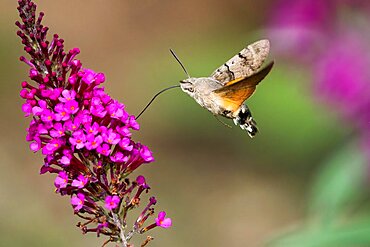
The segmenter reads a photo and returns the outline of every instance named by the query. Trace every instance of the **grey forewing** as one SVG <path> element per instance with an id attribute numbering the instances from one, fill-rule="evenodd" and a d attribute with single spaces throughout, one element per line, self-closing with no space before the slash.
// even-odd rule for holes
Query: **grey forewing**
<path id="1" fill-rule="evenodd" d="M 211 74 L 211 77 L 215 79 L 220 82 L 223 86 L 228 82 L 238 78 L 243 78 L 248 77 L 254 74 L 262 65 L 267 57 L 269 53 L 270 46 L 268 40 L 261 40 L 249 45 L 221 66 Z"/>

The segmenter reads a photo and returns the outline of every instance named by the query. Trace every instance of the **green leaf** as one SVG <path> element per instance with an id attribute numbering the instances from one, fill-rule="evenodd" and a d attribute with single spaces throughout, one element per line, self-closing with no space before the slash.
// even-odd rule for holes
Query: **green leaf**
<path id="1" fill-rule="evenodd" d="M 273 247 L 341 247 L 369 246 L 370 246 L 370 217 L 365 220 L 352 224 L 343 227 L 321 228 L 323 229 L 317 228 L 306 229 L 293 233 L 289 234 L 285 236 L 271 242 L 266 246 Z"/>
<path id="2" fill-rule="evenodd" d="M 326 160 L 313 185 L 310 209 L 310 215 L 316 217 L 325 224 L 329 224 L 348 208 L 349 205 L 361 195 L 363 191 L 365 178 L 367 173 L 367 163 L 363 153 L 361 153 L 361 148 L 356 145 L 352 144 L 338 150 L 329 160 Z"/>

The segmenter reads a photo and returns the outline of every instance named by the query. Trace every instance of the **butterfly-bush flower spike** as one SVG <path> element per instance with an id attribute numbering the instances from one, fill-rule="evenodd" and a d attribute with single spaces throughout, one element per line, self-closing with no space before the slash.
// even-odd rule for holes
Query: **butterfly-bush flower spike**
<path id="1" fill-rule="evenodd" d="M 165 218 L 166 214 L 163 210 L 162 212 L 159 213 L 157 218 L 155 219 L 156 225 L 161 227 L 164 228 L 168 228 L 172 226 L 172 222 L 171 218 Z"/>
<path id="2" fill-rule="evenodd" d="M 154 161 L 152 153 L 148 147 L 133 140 L 131 131 L 141 129 L 134 117 L 127 112 L 124 105 L 109 96 L 101 85 L 105 80 L 105 75 L 83 67 L 77 56 L 81 52 L 77 47 L 65 52 L 64 41 L 55 33 L 51 40 L 47 40 L 48 27 L 42 25 L 43 12 L 37 16 L 35 3 L 30 0 L 18 0 L 18 9 L 21 21 L 15 23 L 19 28 L 17 35 L 21 38 L 24 49 L 30 56 L 30 60 L 22 56 L 20 60 L 26 63 L 29 67 L 29 77 L 32 83 L 24 81 L 21 85 L 20 97 L 26 102 L 21 106 L 25 116 L 31 118 L 26 139 L 30 144 L 30 149 L 34 152 L 41 151 L 44 156 L 44 163 L 40 170 L 40 174 L 49 173 L 57 174 L 54 181 L 57 193 L 70 197 L 70 202 L 76 214 L 86 222 L 78 224 L 83 233 L 94 232 L 99 236 L 104 235 L 109 237 L 108 242 L 122 243 L 124 247 L 133 246 L 128 243 L 134 235 L 145 232 L 142 226 L 149 216 L 153 218 L 155 199 L 151 199 L 144 209 L 138 212 L 139 216 L 137 221 L 133 222 L 131 231 L 127 217 L 132 211 L 140 206 L 140 197 L 143 192 L 148 193 L 150 188 L 147 184 L 144 177 L 140 175 L 136 180 L 131 180 L 129 175 L 141 166 Z M 162 227 L 167 227 L 170 221 L 164 218 L 159 221 Z"/>

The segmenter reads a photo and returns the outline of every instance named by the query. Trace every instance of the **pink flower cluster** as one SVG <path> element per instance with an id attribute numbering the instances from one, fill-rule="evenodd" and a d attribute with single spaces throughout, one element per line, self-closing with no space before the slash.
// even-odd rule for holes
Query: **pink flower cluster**
<path id="1" fill-rule="evenodd" d="M 41 172 L 57 172 L 58 170 L 50 166 L 54 164 L 61 165 L 62 170 L 69 170 L 67 166 L 79 167 L 84 165 L 79 158 L 72 155 L 76 153 L 86 154 L 88 151 L 94 159 L 108 163 L 112 162 L 120 165 L 117 173 L 130 173 L 142 164 L 152 162 L 154 159 L 151 152 L 146 146 L 131 140 L 131 129 L 138 130 L 139 126 L 134 117 L 129 115 L 125 110 L 123 104 L 113 99 L 98 85 L 104 82 L 104 75 L 88 69 L 81 69 L 81 63 L 77 60 L 72 60 L 69 65 L 71 70 L 69 76 L 59 88 L 50 83 L 44 83 L 44 78 L 50 78 L 36 70 L 34 65 L 31 69 L 31 79 L 36 80 L 39 86 L 35 87 L 26 82 L 22 83 L 23 88 L 20 94 L 27 101 L 21 106 L 26 116 L 33 116 L 28 132 L 27 141 L 31 142 L 30 149 L 35 152 L 42 148 L 42 153 L 45 157 L 45 163 Z M 75 176 L 79 176 L 79 171 L 75 171 Z"/>
<path id="2" fill-rule="evenodd" d="M 76 48 L 66 53 L 64 49 L 64 40 L 55 35 L 50 43 L 46 39 L 48 28 L 41 24 L 43 13 L 36 19 L 36 5 L 30 0 L 18 0 L 18 9 L 23 23 L 15 22 L 20 29 L 17 33 L 25 47 L 25 51 L 30 55 L 31 61 L 22 56 L 20 60 L 31 66 L 29 76 L 33 83 L 22 82 L 22 89 L 19 95 L 26 101 L 21 108 L 27 117 L 32 117 L 26 140 L 30 142 L 30 149 L 34 152 L 41 151 L 44 156 L 44 163 L 41 169 L 40 174 L 48 172 L 57 174 L 54 184 L 58 193 L 71 196 L 71 203 L 76 214 L 88 222 L 78 224 L 84 232 L 94 232 L 110 236 L 109 242 L 121 242 L 128 246 L 128 242 L 134 233 L 146 232 L 141 228 L 145 220 L 155 212 L 152 207 L 157 201 L 152 198 L 133 226 L 133 230 L 125 236 L 123 232 L 126 227 L 126 216 L 128 211 L 139 206 L 141 192 L 148 192 L 150 188 L 145 181 L 145 177 L 141 176 L 131 183 L 127 176 L 143 164 L 153 162 L 154 158 L 148 147 L 131 139 L 131 130 L 139 130 L 139 125 L 136 121 L 134 116 L 127 113 L 123 104 L 111 98 L 100 85 L 105 82 L 105 76 L 90 69 L 83 68 L 81 62 L 75 58 L 81 52 Z M 171 220 L 165 219 L 162 211 L 156 220 L 156 225 L 166 228 L 171 225 Z M 86 226 L 94 222 L 99 224 L 96 228 L 90 228 Z"/>

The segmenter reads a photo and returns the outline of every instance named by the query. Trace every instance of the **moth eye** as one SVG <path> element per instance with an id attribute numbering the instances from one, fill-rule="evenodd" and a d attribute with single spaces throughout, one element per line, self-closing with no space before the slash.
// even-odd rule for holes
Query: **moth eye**
<path id="1" fill-rule="evenodd" d="M 187 88 L 188 91 L 192 93 L 194 92 L 194 89 L 192 88 Z"/>

